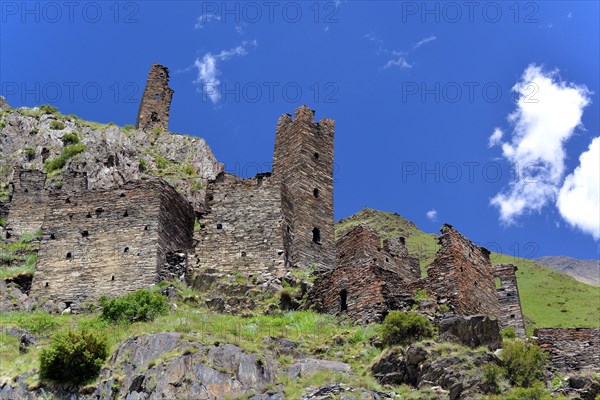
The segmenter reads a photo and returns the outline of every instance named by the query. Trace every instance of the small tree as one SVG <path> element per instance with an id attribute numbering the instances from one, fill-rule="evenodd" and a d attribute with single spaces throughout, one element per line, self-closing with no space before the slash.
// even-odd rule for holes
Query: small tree
<path id="1" fill-rule="evenodd" d="M 67 383 L 79 384 L 95 377 L 98 373 L 104 361 L 108 356 L 108 344 L 105 336 L 99 333 L 85 330 L 71 330 L 73 331 L 60 332 L 54 335 L 49 346 L 41 351 L 40 356 L 40 378 L 47 379 Z"/>
<path id="2" fill-rule="evenodd" d="M 547 356 L 536 344 L 519 340 L 505 340 L 504 347 L 501 356 L 506 375 L 511 384 L 522 387 L 530 387 L 533 383 L 543 380 L 543 372 L 546 366 Z"/>
<path id="3" fill-rule="evenodd" d="M 389 346 L 397 344 L 402 344 L 406 345 L 419 340 L 433 337 L 435 332 L 433 324 L 419 313 L 412 312 L 391 311 L 384 320 L 380 332 L 381 338 L 384 345 Z"/>

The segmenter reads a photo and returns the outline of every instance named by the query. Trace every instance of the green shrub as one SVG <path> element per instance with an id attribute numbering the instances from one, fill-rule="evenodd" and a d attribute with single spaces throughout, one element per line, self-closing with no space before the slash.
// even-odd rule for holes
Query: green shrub
<path id="1" fill-rule="evenodd" d="M 53 114 L 58 112 L 58 109 L 55 107 L 50 105 L 44 104 L 39 107 L 40 111 L 44 114 Z"/>
<path id="2" fill-rule="evenodd" d="M 78 135 L 74 132 L 75 133 L 67 133 L 63 135 L 62 140 L 65 145 L 71 145 L 79 143 L 80 140 Z"/>
<path id="3" fill-rule="evenodd" d="M 87 381 L 95 377 L 98 373 L 104 361 L 108 356 L 108 344 L 105 336 L 101 333 L 97 333 L 87 330 L 70 330 L 55 334 L 52 338 L 49 346 L 41 351 L 40 356 L 40 378 L 61 382 L 65 382 L 77 384 Z"/>
<path id="4" fill-rule="evenodd" d="M 145 172 L 147 169 L 147 160 L 143 158 L 139 158 L 139 168 L 140 172 Z"/>
<path id="5" fill-rule="evenodd" d="M 125 296 L 112 299 L 109 299 L 103 296 L 100 300 L 100 304 L 103 308 L 101 316 L 105 320 L 113 322 L 125 322 L 150 321 L 159 315 L 166 314 L 169 310 L 169 305 L 167 299 L 160 294 L 146 289 L 141 289 Z"/>
<path id="6" fill-rule="evenodd" d="M 33 148 L 29 147 L 25 147 L 23 150 L 27 160 L 32 161 L 35 156 L 35 151 Z"/>
<path id="7" fill-rule="evenodd" d="M 504 400 L 556 400 L 556 398 L 549 393 L 549 392 L 545 390 L 542 384 L 539 383 L 530 388 L 515 388 L 500 397 Z"/>
<path id="8" fill-rule="evenodd" d="M 433 324 L 424 317 L 417 313 L 411 312 L 391 311 L 386 317 L 381 327 L 380 334 L 383 344 L 387 346 L 398 344 L 408 344 L 420 340 L 433 337 L 435 332 Z"/>
<path id="9" fill-rule="evenodd" d="M 515 327 L 511 326 L 502 330 L 502 332 L 501 332 L 504 339 L 515 339 L 516 337 Z"/>
<path id="10" fill-rule="evenodd" d="M 506 375 L 511 384 L 522 387 L 529 387 L 535 383 L 543 380 L 543 372 L 546 365 L 546 354 L 535 344 L 519 340 L 510 340 L 505 342 L 501 357 Z"/>
<path id="11" fill-rule="evenodd" d="M 164 170 L 165 169 L 169 166 L 169 161 L 166 159 L 160 156 L 156 156 L 155 159 L 156 164 L 158 169 L 160 170 Z"/>
<path id="12" fill-rule="evenodd" d="M 495 393 L 500 393 L 500 381 L 502 377 L 503 373 L 502 368 L 495 364 L 485 364 L 482 368 L 483 376 L 482 374 L 483 381 L 487 388 L 488 392 Z"/>
<path id="13" fill-rule="evenodd" d="M 54 130 L 61 130 L 65 128 L 65 126 L 63 122 L 55 120 L 52 120 L 50 124 L 50 128 Z"/>
<path id="14" fill-rule="evenodd" d="M 62 169 L 66 165 L 67 161 L 85 150 L 86 146 L 83 144 L 75 144 L 73 145 L 65 146 L 62 151 L 60 155 L 53 159 L 47 161 L 45 165 L 45 172 L 49 173 L 55 171 Z"/>

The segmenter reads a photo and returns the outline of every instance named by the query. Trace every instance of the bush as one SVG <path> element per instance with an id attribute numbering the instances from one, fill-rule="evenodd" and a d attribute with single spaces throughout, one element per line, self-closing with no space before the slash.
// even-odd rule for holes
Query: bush
<path id="1" fill-rule="evenodd" d="M 54 130 L 61 130 L 65 128 L 65 126 L 63 122 L 55 120 L 52 120 L 50 124 L 50 128 Z"/>
<path id="2" fill-rule="evenodd" d="M 79 143 L 80 140 L 77 134 L 78 133 L 67 133 L 63 135 L 62 140 L 65 145 L 71 145 Z"/>
<path id="3" fill-rule="evenodd" d="M 515 329 L 513 326 L 511 326 L 502 330 L 501 332 L 504 339 L 514 339 L 516 338 L 516 334 Z"/>
<path id="4" fill-rule="evenodd" d="M 424 317 L 417 313 L 413 312 L 409 312 L 391 311 L 384 320 L 380 331 L 381 338 L 384 345 L 389 346 L 397 344 L 408 344 L 420 340 L 433 337 L 435 332 L 433 324 Z"/>
<path id="5" fill-rule="evenodd" d="M 43 105 L 39 107 L 40 111 L 44 114 L 53 114 L 58 112 L 58 110 L 56 107 L 49 105 L 43 104 L 45 105 Z"/>
<path id="6" fill-rule="evenodd" d="M 494 364 L 485 364 L 482 368 L 483 375 L 482 376 L 484 384 L 487 386 L 487 392 L 496 393 L 500 393 L 500 382 L 503 374 L 503 370 L 498 365 Z"/>
<path id="7" fill-rule="evenodd" d="M 104 361 L 108 356 L 108 344 L 105 337 L 100 333 L 96 333 L 86 330 L 73 330 L 71 331 L 61 332 L 54 335 L 49 346 L 41 351 L 40 356 L 40 378 L 63 382 L 78 384 L 93 378 L 97 375 Z"/>
<path id="8" fill-rule="evenodd" d="M 101 316 L 105 320 L 113 322 L 125 322 L 150 321 L 159 315 L 166 314 L 169 310 L 169 305 L 167 299 L 160 294 L 146 289 L 141 289 L 125 296 L 112 299 L 109 299 L 104 296 L 100 299 L 100 304 L 103 308 Z"/>
<path id="9" fill-rule="evenodd" d="M 86 146 L 83 144 L 75 144 L 73 145 L 65 146 L 62 151 L 60 155 L 53 159 L 47 161 L 45 167 L 45 172 L 49 173 L 55 171 L 62 169 L 66 165 L 67 161 L 85 150 Z"/>
<path id="10" fill-rule="evenodd" d="M 546 365 L 546 354 L 536 345 L 532 343 L 519 340 L 505 341 L 503 350 L 501 356 L 506 375 L 511 384 L 522 387 L 529 387 L 543 379 L 543 372 Z"/>
<path id="11" fill-rule="evenodd" d="M 35 157 L 35 151 L 33 148 L 29 147 L 26 147 L 23 149 L 26 157 L 29 161 L 33 160 Z"/>
<path id="12" fill-rule="evenodd" d="M 539 383 L 530 388 L 515 388 L 506 394 L 503 394 L 501 398 L 504 400 L 555 400 L 556 398 L 550 393 L 544 389 L 543 385 L 539 384 Z"/>

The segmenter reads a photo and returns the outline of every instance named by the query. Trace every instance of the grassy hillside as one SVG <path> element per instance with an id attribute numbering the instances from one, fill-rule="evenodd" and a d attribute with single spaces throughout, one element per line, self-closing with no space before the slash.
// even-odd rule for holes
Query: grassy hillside
<path id="1" fill-rule="evenodd" d="M 536 327 L 600 327 L 600 289 L 580 282 L 565 274 L 530 260 L 492 252 L 491 258 L 492 264 L 511 263 L 518 267 L 517 276 L 523 311 L 527 320 L 529 334 Z M 363 223 L 378 231 L 383 238 L 405 236 L 410 253 L 421 259 L 421 266 L 424 275 L 427 266 L 433 259 L 438 248 L 436 234 L 425 234 L 412 222 L 395 213 L 384 212 L 366 208 L 352 216 L 336 222 L 336 237 L 343 235 L 355 226 Z"/>

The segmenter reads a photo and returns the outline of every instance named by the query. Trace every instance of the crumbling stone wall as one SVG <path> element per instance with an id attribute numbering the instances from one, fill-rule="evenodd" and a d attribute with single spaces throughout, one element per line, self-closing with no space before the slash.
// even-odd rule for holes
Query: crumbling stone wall
<path id="1" fill-rule="evenodd" d="M 520 338 L 526 338 L 525 324 L 522 311 L 517 283 L 515 272 L 519 269 L 515 265 L 509 264 L 500 264 L 494 266 L 494 275 L 500 282 L 501 287 L 497 288 L 498 297 L 500 305 L 500 310 L 499 321 L 502 329 L 510 327 L 514 327 L 516 336 Z"/>
<path id="2" fill-rule="evenodd" d="M 335 250 L 333 204 L 333 163 L 334 141 L 334 123 L 332 119 L 323 118 L 317 123 L 314 119 L 314 111 L 304 105 L 295 110 L 294 119 L 288 114 L 283 115 L 278 121 L 273 162 L 273 177 L 281 185 L 283 217 L 287 241 L 290 245 L 289 254 L 291 265 L 302 268 L 313 267 L 322 270 L 332 269 L 335 264 Z"/>
<path id="3" fill-rule="evenodd" d="M 191 248 L 194 218 L 193 210 L 190 204 L 169 185 L 162 181 L 153 179 L 145 181 L 134 181 L 116 189 L 97 191 L 62 192 L 50 194 L 46 215 L 43 224 L 39 255 L 31 291 L 33 295 L 71 304 L 72 309 L 77 310 L 88 300 L 94 300 L 103 294 L 115 296 L 152 285 L 158 280 L 169 253 L 187 252 Z"/>
<path id="4" fill-rule="evenodd" d="M 534 330 L 534 337 L 541 348 L 547 351 L 553 368 L 564 373 L 569 373 L 587 371 L 600 372 L 600 329 L 596 328 L 539 328 Z"/>
<path id="5" fill-rule="evenodd" d="M 286 251 L 283 240 L 283 231 L 280 189 L 268 172 L 249 179 L 243 179 L 227 173 L 220 173 L 215 181 L 210 181 L 207 187 L 206 212 L 199 221 L 200 229 L 196 236 L 198 242 L 195 252 L 198 264 L 195 269 L 199 271 L 208 268 L 230 273 L 239 272 L 251 274 L 262 274 L 266 277 L 282 277 L 285 272 Z"/>
<path id="6" fill-rule="evenodd" d="M 338 240 L 336 244 L 337 267 L 318 277 L 309 298 L 308 304 L 319 311 L 334 314 L 344 314 L 358 322 L 381 322 L 390 310 L 407 308 L 412 302 L 410 292 L 406 290 L 410 282 L 418 280 L 420 275 L 418 258 L 409 256 L 402 238 L 390 239 L 383 242 L 383 249 L 378 234 L 372 229 L 364 225 L 359 225 Z"/>
<path id="7" fill-rule="evenodd" d="M 149 73 L 145 89 L 138 112 L 136 127 L 145 131 L 150 131 L 156 128 L 164 131 L 168 131 L 169 112 L 173 94 L 173 90 L 168 86 L 169 78 L 169 70 L 165 66 L 158 64 L 153 64 Z"/>
<path id="8" fill-rule="evenodd" d="M 450 225 L 444 224 L 441 230 L 441 235 L 438 240 L 441 247 L 438 251 L 435 259 L 428 269 L 427 287 L 429 292 L 441 299 L 446 299 L 448 303 L 457 314 L 466 315 L 484 314 L 489 316 L 500 317 L 500 306 L 495 286 L 492 266 L 489 257 L 490 252 L 486 249 L 475 245 L 457 231 Z"/>
<path id="9" fill-rule="evenodd" d="M 48 200 L 48 192 L 45 188 L 46 174 L 40 171 L 32 170 L 25 170 L 17 167 L 14 171 L 12 184 L 13 188 L 9 211 L 7 219 L 7 239 L 11 236 L 19 236 L 25 233 L 36 233 L 41 227 L 43 222 Z"/>

